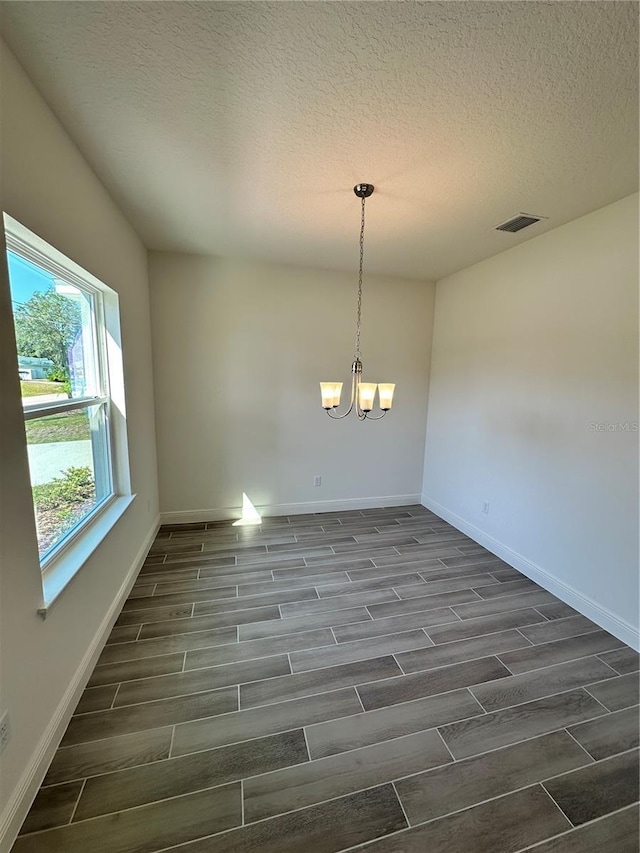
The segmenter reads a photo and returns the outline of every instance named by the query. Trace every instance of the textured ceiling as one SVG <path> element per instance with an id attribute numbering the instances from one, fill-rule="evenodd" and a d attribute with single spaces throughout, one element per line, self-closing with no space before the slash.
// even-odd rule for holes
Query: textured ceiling
<path id="1" fill-rule="evenodd" d="M 375 183 L 377 191 L 367 204 L 367 269 L 382 273 L 437 279 L 637 190 L 638 3 L 617 2 L 468 2 L 1 2 L 2 32 L 28 73 L 150 248 L 248 256 L 275 261 L 341 269 L 357 267 L 358 204 L 351 187 L 360 180 Z M 545 216 L 549 219 L 517 235 L 492 232 L 494 225 L 520 212 Z"/>

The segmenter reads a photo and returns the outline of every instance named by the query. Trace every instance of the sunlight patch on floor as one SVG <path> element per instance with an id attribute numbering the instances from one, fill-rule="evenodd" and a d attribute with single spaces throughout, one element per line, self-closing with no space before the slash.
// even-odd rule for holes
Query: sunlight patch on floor
<path id="1" fill-rule="evenodd" d="M 242 514 L 241 518 L 234 522 L 232 526 L 237 526 L 256 525 L 261 524 L 262 518 L 255 508 L 251 501 L 245 493 L 243 493 Z"/>

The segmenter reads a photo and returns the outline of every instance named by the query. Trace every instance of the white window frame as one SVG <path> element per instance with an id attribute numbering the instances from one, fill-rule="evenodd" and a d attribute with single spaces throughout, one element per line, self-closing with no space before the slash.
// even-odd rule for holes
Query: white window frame
<path id="1" fill-rule="evenodd" d="M 23 406 L 25 422 L 71 410 L 102 406 L 106 416 L 108 467 L 111 492 L 94 507 L 44 555 L 41 561 L 43 600 L 38 612 L 44 619 L 50 607 L 92 554 L 135 498 L 131 490 L 127 443 L 126 414 L 118 296 L 116 292 L 17 221 L 5 213 L 4 218 L 6 249 L 33 263 L 42 269 L 93 296 L 95 353 L 99 379 L 97 395 Z"/>

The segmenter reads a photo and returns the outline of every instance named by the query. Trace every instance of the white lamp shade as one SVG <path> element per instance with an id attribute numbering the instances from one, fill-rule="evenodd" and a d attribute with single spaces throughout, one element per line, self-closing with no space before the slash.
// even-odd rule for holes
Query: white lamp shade
<path id="1" fill-rule="evenodd" d="M 343 386 L 343 382 L 337 382 L 333 383 L 334 387 L 333 400 L 333 407 L 338 407 L 340 404 L 341 394 Z"/>
<path id="2" fill-rule="evenodd" d="M 359 404 L 362 411 L 368 412 L 372 410 L 377 386 L 377 383 L 359 383 Z"/>
<path id="3" fill-rule="evenodd" d="M 387 410 L 392 408 L 392 404 L 395 385 L 394 383 L 381 383 L 378 385 L 379 397 L 379 404 L 381 409 Z"/>
<path id="4" fill-rule="evenodd" d="M 334 399 L 336 386 L 342 386 L 342 383 L 330 382 L 320 382 L 322 404 L 322 408 L 329 409 L 334 406 Z"/>

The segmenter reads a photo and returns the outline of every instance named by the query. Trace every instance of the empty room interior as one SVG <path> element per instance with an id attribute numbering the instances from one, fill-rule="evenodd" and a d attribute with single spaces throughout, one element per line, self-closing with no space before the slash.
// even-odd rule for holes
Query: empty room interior
<path id="1" fill-rule="evenodd" d="M 0 6 L 0 193 L 3 241 L 0 294 L 0 853 L 639 853 L 638 146 L 638 2 L 253 2 L 2 2 Z"/>

